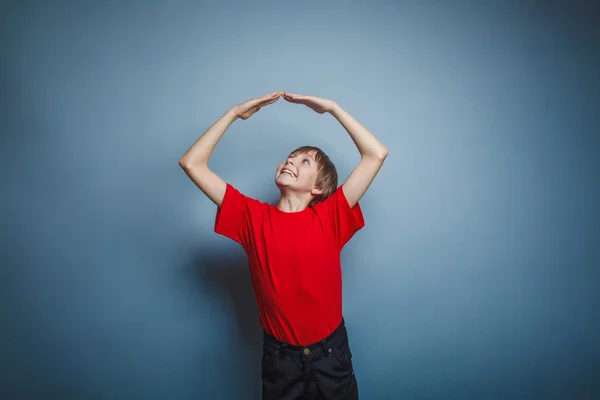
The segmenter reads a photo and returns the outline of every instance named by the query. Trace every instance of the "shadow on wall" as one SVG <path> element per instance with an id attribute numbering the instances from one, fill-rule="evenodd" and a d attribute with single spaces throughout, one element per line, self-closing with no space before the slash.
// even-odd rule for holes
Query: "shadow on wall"
<path id="1" fill-rule="evenodd" d="M 201 286 L 214 288 L 214 292 L 218 298 L 222 298 L 224 303 L 229 305 L 237 325 L 236 333 L 231 336 L 238 338 L 237 343 L 231 343 L 227 350 L 222 353 L 224 363 L 231 366 L 231 385 L 238 386 L 239 395 L 235 399 L 251 399 L 260 398 L 261 386 L 262 330 L 260 325 L 257 307 L 246 254 L 242 250 L 225 254 L 215 254 L 214 248 L 201 250 L 194 259 L 194 267 Z"/>

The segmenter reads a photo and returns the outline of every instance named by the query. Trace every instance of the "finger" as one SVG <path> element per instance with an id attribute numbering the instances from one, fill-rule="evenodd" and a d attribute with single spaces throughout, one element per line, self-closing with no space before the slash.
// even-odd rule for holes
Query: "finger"
<path id="1" fill-rule="evenodd" d="M 276 96 L 279 97 L 280 93 L 279 91 L 276 91 L 272 92 L 266 95 L 262 96 L 263 99 L 271 98 Z"/>
<path id="2" fill-rule="evenodd" d="M 260 103 L 259 106 L 265 106 L 273 103 L 279 100 L 279 97 L 274 97 L 276 98 L 268 99 Z"/>
<path id="3" fill-rule="evenodd" d="M 263 104 L 265 105 L 269 105 L 279 100 L 279 98 L 276 98 L 272 100 L 267 102 L 268 103 Z"/>
<path id="4" fill-rule="evenodd" d="M 258 97 L 260 98 L 254 98 L 246 102 L 247 107 L 249 108 L 254 107 L 258 105 L 262 102 L 264 101 L 263 97 Z"/>
<path id="5" fill-rule="evenodd" d="M 290 93 L 284 93 L 284 98 L 287 99 L 294 99 L 298 96 Z"/>
<path id="6" fill-rule="evenodd" d="M 263 107 L 271 104 L 279 100 L 279 97 L 276 97 L 270 100 L 266 100 L 256 105 L 257 110 Z"/>
<path id="7" fill-rule="evenodd" d="M 277 91 L 265 96 L 264 96 L 260 98 L 259 99 L 261 103 L 270 101 L 274 99 L 276 100 L 280 98 L 280 93 L 281 92 Z"/>
<path id="8" fill-rule="evenodd" d="M 285 98 L 285 100 L 292 103 L 296 103 L 300 104 L 305 103 L 305 100 L 300 99 L 296 98 Z"/>
<path id="9" fill-rule="evenodd" d="M 308 100 L 300 98 L 285 98 L 285 100 L 291 103 L 302 104 L 309 104 L 310 102 Z"/>
<path id="10" fill-rule="evenodd" d="M 248 101 L 249 105 L 251 106 L 255 106 L 271 99 L 276 96 L 277 92 L 273 92 L 271 93 L 260 97 L 254 98 Z"/>
<path id="11" fill-rule="evenodd" d="M 260 98 L 254 99 L 249 103 L 249 107 L 261 107 L 263 106 L 273 99 L 272 97 L 268 97 L 266 98 L 262 97 Z"/>
<path id="12" fill-rule="evenodd" d="M 291 93 L 285 93 L 288 97 L 296 99 L 304 98 L 308 97 L 307 96 L 299 94 Z"/>

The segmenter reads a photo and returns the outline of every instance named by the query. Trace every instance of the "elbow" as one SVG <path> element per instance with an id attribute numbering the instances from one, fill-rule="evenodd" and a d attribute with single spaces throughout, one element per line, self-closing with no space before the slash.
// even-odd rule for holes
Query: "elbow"
<path id="1" fill-rule="evenodd" d="M 383 148 L 383 149 L 363 154 L 360 156 L 364 159 L 368 159 L 376 162 L 382 164 L 385 160 L 388 154 L 388 153 L 387 149 Z"/>
<path id="2" fill-rule="evenodd" d="M 387 148 L 384 147 L 378 151 L 375 155 L 375 158 L 382 162 L 385 160 L 388 155 L 388 151 Z"/>
<path id="3" fill-rule="evenodd" d="M 384 148 L 381 154 L 381 159 L 384 160 L 385 160 L 385 159 L 388 155 L 388 149 L 384 147 Z"/>
<path id="4" fill-rule="evenodd" d="M 199 162 L 193 162 L 193 163 L 188 160 L 182 157 L 179 161 L 179 166 L 184 170 L 188 170 L 193 168 L 197 168 L 199 166 L 207 166 L 207 163 Z"/>
<path id="5" fill-rule="evenodd" d="M 184 170 L 189 168 L 189 162 L 183 158 L 182 157 L 179 161 L 179 166 Z"/>

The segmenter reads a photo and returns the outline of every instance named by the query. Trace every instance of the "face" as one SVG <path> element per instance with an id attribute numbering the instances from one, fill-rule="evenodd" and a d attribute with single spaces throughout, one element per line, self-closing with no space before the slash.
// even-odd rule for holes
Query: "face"
<path id="1" fill-rule="evenodd" d="M 275 183 L 281 189 L 286 188 L 300 192 L 311 192 L 316 195 L 322 192 L 315 187 L 318 174 L 318 167 L 314 157 L 314 151 L 309 153 L 290 155 L 287 160 L 278 165 L 276 172 Z"/>

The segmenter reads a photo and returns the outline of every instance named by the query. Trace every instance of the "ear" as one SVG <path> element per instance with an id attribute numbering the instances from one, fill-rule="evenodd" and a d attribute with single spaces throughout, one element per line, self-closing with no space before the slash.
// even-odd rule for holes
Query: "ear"
<path id="1" fill-rule="evenodd" d="M 322 191 L 319 187 L 313 187 L 315 188 L 311 189 L 311 194 L 315 196 L 319 195 L 323 193 L 323 189 Z"/>

